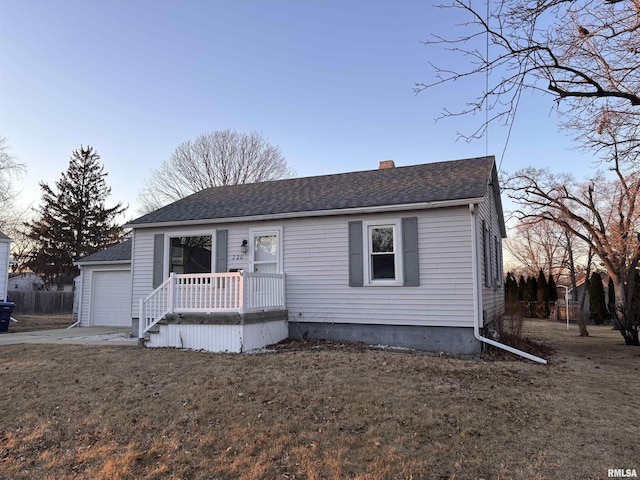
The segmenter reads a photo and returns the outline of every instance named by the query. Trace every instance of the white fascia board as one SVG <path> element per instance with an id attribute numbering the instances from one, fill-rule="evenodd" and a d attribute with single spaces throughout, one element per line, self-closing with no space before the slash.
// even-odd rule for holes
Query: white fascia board
<path id="1" fill-rule="evenodd" d="M 131 260 L 118 260 L 114 261 L 100 261 L 78 262 L 74 262 L 74 265 L 79 267 L 80 269 L 84 266 L 103 265 L 116 265 L 120 264 L 125 265 L 131 265 Z"/>
<path id="2" fill-rule="evenodd" d="M 219 224 L 274 220 L 329 216 L 349 215 L 373 213 L 381 213 L 403 211 L 432 209 L 461 206 L 467 206 L 471 203 L 477 204 L 483 201 L 483 197 L 472 198 L 442 201 L 392 205 L 325 210 L 280 213 L 280 214 L 257 215 L 238 217 L 218 218 L 178 221 L 162 222 L 139 224 L 125 224 L 123 228 L 130 228 L 134 229 L 143 228 L 151 228 L 200 225 L 209 224 Z"/>

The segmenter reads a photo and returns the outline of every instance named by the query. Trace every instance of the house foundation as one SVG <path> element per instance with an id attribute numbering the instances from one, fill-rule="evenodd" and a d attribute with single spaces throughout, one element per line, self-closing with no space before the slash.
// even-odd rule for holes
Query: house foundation
<path id="1" fill-rule="evenodd" d="M 449 327 L 389 325 L 301 322 L 295 322 L 289 321 L 289 337 L 298 339 L 303 338 L 359 342 L 372 345 L 382 345 L 458 355 L 478 356 L 481 352 L 481 344 L 474 336 L 473 327 Z"/>

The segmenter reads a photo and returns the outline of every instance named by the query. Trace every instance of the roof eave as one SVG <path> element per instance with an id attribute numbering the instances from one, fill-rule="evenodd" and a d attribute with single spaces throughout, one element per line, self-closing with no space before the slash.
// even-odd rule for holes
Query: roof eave
<path id="1" fill-rule="evenodd" d="M 235 223 L 257 221 L 279 220 L 284 219 L 348 215 L 372 213 L 381 213 L 403 211 L 431 209 L 461 206 L 468 206 L 469 203 L 480 203 L 485 199 L 482 197 L 473 197 L 452 200 L 391 205 L 386 205 L 337 209 L 279 213 L 275 214 L 243 216 L 239 217 L 230 217 L 175 221 L 144 223 L 137 224 L 133 223 L 125 224 L 123 228 L 130 228 L 134 229 L 145 228 L 155 228 L 177 226 L 184 226 L 210 224 Z"/>
<path id="2" fill-rule="evenodd" d="M 85 262 L 81 261 L 74 262 L 74 265 L 79 267 L 95 265 L 119 265 L 117 264 L 130 265 L 132 260 L 120 260 L 102 261 L 96 260 L 94 261 L 89 261 Z"/>

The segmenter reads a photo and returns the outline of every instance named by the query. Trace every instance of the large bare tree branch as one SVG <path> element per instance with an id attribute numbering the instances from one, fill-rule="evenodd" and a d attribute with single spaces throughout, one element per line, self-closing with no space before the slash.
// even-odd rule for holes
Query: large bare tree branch
<path id="1" fill-rule="evenodd" d="M 621 0 L 615 3 L 602 0 L 499 0 L 487 14 L 485 0 L 452 0 L 440 7 L 459 11 L 469 20 L 461 25 L 462 33 L 457 37 L 444 37 L 437 34 L 423 43 L 431 48 L 444 48 L 455 57 L 462 57 L 468 68 L 453 67 L 431 62 L 435 75 L 435 81 L 416 84 L 416 93 L 469 77 L 481 76 L 490 80 L 488 86 L 458 112 L 445 109 L 441 117 L 463 115 L 483 110 L 491 112 L 483 125 L 464 138 L 477 138 L 483 135 L 488 123 L 499 121 L 509 124 L 513 120 L 519 96 L 523 90 L 535 90 L 552 95 L 558 105 L 571 101 L 579 103 L 607 99 L 628 105 L 634 109 L 640 105 L 640 43 L 637 36 L 640 31 L 640 0 Z"/>

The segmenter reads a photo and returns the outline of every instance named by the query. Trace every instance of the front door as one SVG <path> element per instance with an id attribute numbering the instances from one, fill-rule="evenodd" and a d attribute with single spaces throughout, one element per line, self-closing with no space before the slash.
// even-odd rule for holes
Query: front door
<path id="1" fill-rule="evenodd" d="M 265 230 L 257 231 L 251 231 L 251 271 L 259 273 L 282 273 L 281 244 L 281 230 Z"/>

